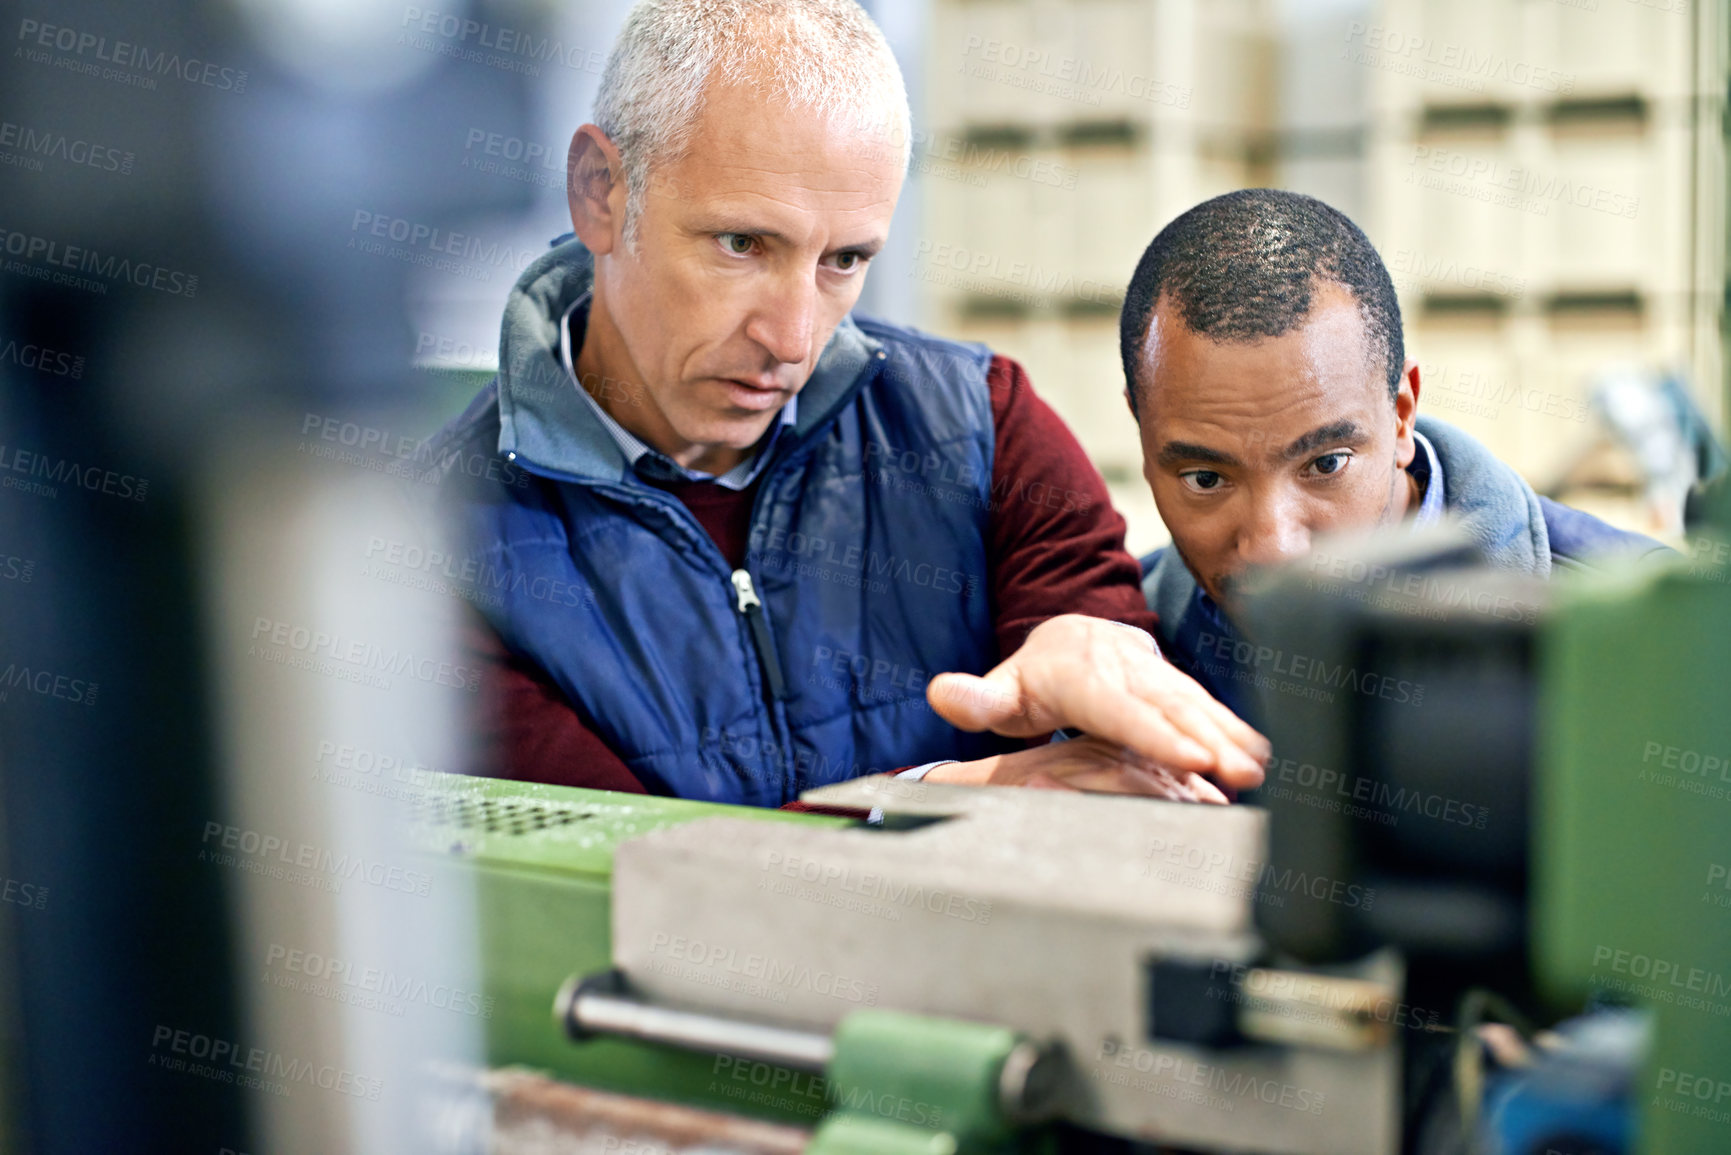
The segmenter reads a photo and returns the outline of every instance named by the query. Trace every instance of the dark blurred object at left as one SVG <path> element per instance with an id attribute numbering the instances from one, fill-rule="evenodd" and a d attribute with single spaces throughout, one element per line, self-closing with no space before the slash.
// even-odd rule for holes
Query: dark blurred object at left
<path id="1" fill-rule="evenodd" d="M 270 538 L 280 516 L 311 519 L 281 540 L 320 541 L 318 492 L 391 471 L 357 457 L 348 469 L 292 457 L 308 428 L 390 430 L 405 445 L 438 425 L 402 303 L 427 262 L 359 253 L 357 221 L 445 229 L 453 218 L 522 208 L 528 188 L 454 172 L 453 142 L 472 123 L 509 131 L 525 120 L 524 73 L 460 58 L 436 25 L 418 46 L 403 5 L 29 1 L 8 10 L 10 50 L 0 86 L 0 666 L 0 1152 L 258 1151 L 264 1134 L 356 1135 L 366 1130 L 297 1131 L 284 1114 L 341 1115 L 355 1102 L 408 1094 L 379 1053 L 298 1052 L 273 1041 L 268 1016 L 249 1013 L 262 961 L 247 943 L 319 944 L 321 917 L 262 929 L 248 887 L 271 869 L 256 843 L 311 846 L 314 867 L 385 853 L 321 805 L 268 810 L 280 825 L 231 829 L 269 779 L 224 734 L 273 728 L 251 713 L 274 701 L 221 675 L 242 649 L 225 627 L 285 616 L 262 591 L 254 604 L 219 590 L 239 548 L 231 527 Z M 454 4 L 446 12 L 532 34 L 536 12 Z M 297 900 L 368 890 L 335 874 L 324 889 L 273 884 Z M 324 1005 L 301 994 L 287 1017 Z M 398 716 L 422 709 L 401 693 Z"/>

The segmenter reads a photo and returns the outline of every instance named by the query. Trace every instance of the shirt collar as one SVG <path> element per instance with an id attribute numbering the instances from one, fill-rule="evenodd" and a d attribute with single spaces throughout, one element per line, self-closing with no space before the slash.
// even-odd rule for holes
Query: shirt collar
<path id="1" fill-rule="evenodd" d="M 1445 506 L 1443 473 L 1441 463 L 1430 440 L 1415 429 L 1413 435 L 1418 448 L 1407 470 L 1418 482 L 1422 490 L 1422 498 L 1413 522 L 1413 528 L 1421 528 L 1436 523 L 1442 518 Z"/>
<path id="2" fill-rule="evenodd" d="M 717 475 L 686 468 L 649 446 L 617 422 L 581 385 L 576 376 L 572 351 L 572 319 L 581 310 L 585 311 L 579 320 L 585 322 L 591 295 L 586 292 L 568 307 L 561 318 L 559 335 L 561 360 L 576 391 L 590 407 L 636 472 L 645 479 L 657 481 L 710 481 L 725 489 L 741 491 L 753 484 L 768 462 L 774 445 L 782 430 L 797 421 L 797 396 L 790 398 L 753 454 L 723 474 Z"/>

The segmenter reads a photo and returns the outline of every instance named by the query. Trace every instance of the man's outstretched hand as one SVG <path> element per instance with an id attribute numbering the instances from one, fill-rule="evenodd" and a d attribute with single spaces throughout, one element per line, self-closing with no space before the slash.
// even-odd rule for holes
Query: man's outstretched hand
<path id="1" fill-rule="evenodd" d="M 982 677 L 944 672 L 930 680 L 926 697 L 936 712 L 958 728 L 975 732 L 989 730 L 1010 737 L 1030 737 L 1065 727 L 1080 730 L 1103 745 L 1086 753 L 1095 767 L 1104 752 L 1122 746 L 1127 752 L 1122 786 L 1083 785 L 1101 781 L 1098 773 L 1054 775 L 1056 782 L 1028 781 L 1026 785 L 1066 783 L 1085 789 L 1120 789 L 1143 794 L 1157 791 L 1136 788 L 1142 774 L 1164 774 L 1181 783 L 1199 774 L 1232 789 L 1250 789 L 1262 783 L 1269 742 L 1188 677 L 1159 657 L 1146 634 L 1101 619 L 1072 614 L 1049 619 L 1032 630 L 1022 648 Z M 927 777 L 932 781 L 962 781 L 986 760 L 937 768 Z"/>
<path id="2" fill-rule="evenodd" d="M 1227 798 L 1212 782 L 1198 774 L 1170 770 L 1121 746 L 1089 736 L 972 761 L 949 763 L 934 767 L 926 776 L 926 781 L 963 785 L 996 785 L 1142 795 L 1169 800 L 1226 804 Z"/>

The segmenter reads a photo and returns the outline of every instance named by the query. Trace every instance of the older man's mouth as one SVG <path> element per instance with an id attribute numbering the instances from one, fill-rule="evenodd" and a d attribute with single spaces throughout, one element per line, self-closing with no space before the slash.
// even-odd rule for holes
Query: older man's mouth
<path id="1" fill-rule="evenodd" d="M 766 387 L 738 378 L 721 378 L 732 403 L 740 408 L 760 411 L 778 408 L 787 402 L 792 393 L 783 387 Z"/>

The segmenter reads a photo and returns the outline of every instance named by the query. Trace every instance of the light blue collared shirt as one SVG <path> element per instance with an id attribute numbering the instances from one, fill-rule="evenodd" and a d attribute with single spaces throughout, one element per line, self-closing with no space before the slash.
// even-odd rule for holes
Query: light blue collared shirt
<path id="1" fill-rule="evenodd" d="M 570 324 L 572 314 L 590 303 L 591 295 L 585 294 L 567 309 L 561 320 L 560 333 L 561 358 L 579 395 L 587 402 L 634 469 L 645 476 L 658 480 L 711 481 L 724 488 L 739 491 L 746 489 L 755 481 L 769 460 L 771 450 L 782 428 L 793 425 L 797 418 L 797 396 L 789 399 L 780 412 L 779 420 L 771 425 L 768 434 L 754 454 L 720 476 L 685 468 L 647 444 L 624 428 L 581 386 L 574 369 Z"/>
<path id="2" fill-rule="evenodd" d="M 1420 505 L 1414 517 L 1414 529 L 1436 523 L 1444 514 L 1444 494 L 1443 473 L 1440 461 L 1430 441 L 1415 429 L 1413 435 L 1419 451 L 1406 469 L 1424 487 Z"/>

